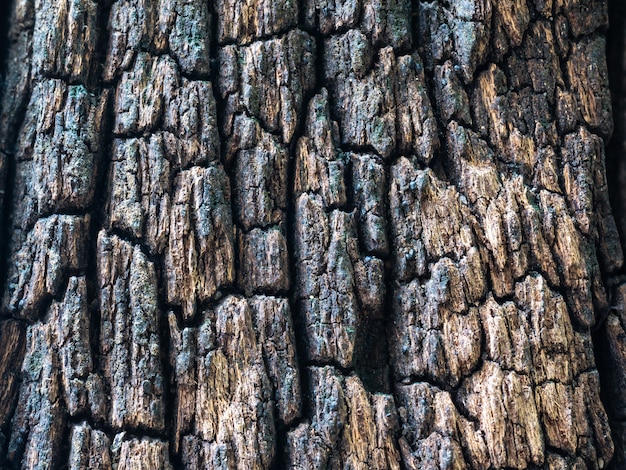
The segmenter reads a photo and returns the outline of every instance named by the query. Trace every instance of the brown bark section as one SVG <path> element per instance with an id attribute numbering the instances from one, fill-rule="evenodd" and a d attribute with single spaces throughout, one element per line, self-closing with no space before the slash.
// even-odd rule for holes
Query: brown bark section
<path id="1" fill-rule="evenodd" d="M 11 236 L 1 254 L 8 260 L 2 286 L 0 331 L 0 466 L 11 468 L 468 468 L 605 468 L 616 451 L 615 469 L 624 462 L 624 312 L 610 307 L 622 302 L 622 249 L 607 195 L 605 145 L 613 130 L 605 50 L 608 5 L 602 0 L 412 2 L 405 0 L 202 1 L 198 0 L 16 0 L 12 13 L 7 73 L 0 117 L 0 173 L 8 172 L 3 234 Z"/>

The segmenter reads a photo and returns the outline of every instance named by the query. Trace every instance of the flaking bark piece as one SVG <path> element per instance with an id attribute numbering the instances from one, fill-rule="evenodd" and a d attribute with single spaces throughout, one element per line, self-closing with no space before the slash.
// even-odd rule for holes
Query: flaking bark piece
<path id="1" fill-rule="evenodd" d="M 358 259 L 358 242 L 356 232 L 356 222 L 353 214 L 335 210 L 326 215 L 320 196 L 305 193 L 296 200 L 295 257 L 297 262 L 296 283 L 296 296 L 299 310 L 298 325 L 306 342 L 304 354 L 309 360 L 322 361 L 330 361 L 344 367 L 348 367 L 352 365 L 356 334 L 360 324 L 362 314 L 359 309 L 355 284 L 354 264 Z"/>
<path id="2" fill-rule="evenodd" d="M 189 76 L 206 78 L 210 72 L 210 40 L 211 34 L 209 27 L 212 19 L 206 3 L 200 0 L 122 0 L 113 3 L 107 26 L 109 37 L 103 75 L 104 80 L 111 81 L 129 69 L 140 51 L 150 50 L 160 54 L 170 53 L 183 73 Z"/>
<path id="3" fill-rule="evenodd" d="M 96 367 L 92 355 L 90 340 L 91 322 L 91 313 L 88 302 L 86 281 L 86 277 L 70 277 L 68 283 L 64 298 L 61 302 L 54 301 L 49 308 L 48 319 L 48 325 L 53 343 L 53 354 L 58 356 L 55 362 L 59 365 L 63 397 L 68 414 L 73 417 L 82 414 L 90 414 L 93 418 L 101 420 L 106 419 L 106 403 L 104 386 L 102 377 L 95 372 Z"/>
<path id="4" fill-rule="evenodd" d="M 389 252 L 389 244 L 387 234 L 387 204 L 385 191 L 387 187 L 387 179 L 385 169 L 382 163 L 375 155 L 363 154 L 350 154 L 352 173 L 352 199 L 357 209 L 359 228 L 360 241 L 364 245 L 366 253 L 380 257 L 386 257 Z"/>
<path id="5" fill-rule="evenodd" d="M 272 395 L 272 386 L 266 372 L 261 346 L 257 341 L 252 321 L 252 312 L 246 299 L 229 295 L 214 311 L 208 312 L 206 320 L 199 329 L 197 337 L 197 383 L 195 407 L 194 433 L 183 438 L 182 459 L 186 462 L 195 462 L 196 468 L 212 467 L 221 469 L 236 468 L 267 469 L 275 454 L 276 432 L 274 425 L 274 403 Z"/>
<path id="6" fill-rule="evenodd" d="M 22 363 L 25 351 L 26 328 L 14 320 L 5 320 L 0 323 L 0 426 L 4 426 L 10 418 L 15 405 L 15 401 L 19 393 L 19 372 L 14 365 Z"/>
<path id="7" fill-rule="evenodd" d="M 85 469 L 112 470 L 112 465 L 110 449 L 110 440 L 107 435 L 103 431 L 95 429 L 85 422 L 73 425 L 70 432 L 70 447 L 68 461 L 68 466 L 69 470 L 81 470 Z"/>
<path id="8" fill-rule="evenodd" d="M 412 470 L 430 466 L 443 469 L 452 468 L 466 469 L 471 468 L 485 470 L 490 467 L 489 456 L 484 434 L 473 422 L 462 416 L 456 406 L 450 393 L 425 382 L 417 382 L 412 384 L 398 385 L 395 392 L 402 431 L 402 435 L 398 440 L 403 463 Z"/>
<path id="9" fill-rule="evenodd" d="M 137 55 L 132 69 L 123 73 L 117 86 L 115 97 L 115 115 L 113 133 L 119 136 L 128 136 L 157 130 L 163 119 L 168 97 L 173 97 L 180 84 L 180 79 L 175 62 L 168 56 L 152 57 L 147 53 L 142 52 Z"/>
<path id="10" fill-rule="evenodd" d="M 254 293 L 261 293 L 278 295 L 287 293 L 291 283 L 290 279 L 289 256 L 287 241 L 282 225 L 264 230 L 256 228 L 247 233 L 239 234 L 239 257 L 238 284 L 248 297 Z"/>
<path id="11" fill-rule="evenodd" d="M 158 468 L 164 470 L 171 470 L 174 468 L 171 463 L 169 457 L 169 448 L 168 443 L 154 438 L 142 437 L 144 438 L 132 438 L 121 442 L 115 459 L 115 463 L 117 470 L 148 470 Z"/>
<path id="12" fill-rule="evenodd" d="M 302 403 L 300 374 L 295 347 L 296 343 L 291 310 L 288 299 L 265 296 L 254 296 L 249 301 L 253 316 L 254 328 L 257 334 L 257 339 L 261 347 L 268 374 L 274 388 L 274 399 L 277 409 L 277 418 L 287 426 L 300 416 Z"/>
<path id="13" fill-rule="evenodd" d="M 7 286 L 3 301 L 5 307 L 17 313 L 20 317 L 33 320 L 40 315 L 39 309 L 44 301 L 60 294 L 68 272 L 76 272 L 87 267 L 87 236 L 89 232 L 90 216 L 53 215 L 39 220 L 25 238 L 24 244 L 12 254 Z"/>
<path id="14" fill-rule="evenodd" d="M 42 470 L 53 469 L 60 465 L 61 449 L 65 425 L 67 417 L 62 397 L 62 388 L 60 374 L 60 366 L 56 353 L 56 343 L 49 324 L 35 323 L 27 328 L 26 339 L 26 355 L 21 367 L 22 381 L 18 403 L 11 425 L 12 431 L 8 447 L 7 460 L 12 466 Z"/>
<path id="15" fill-rule="evenodd" d="M 169 241 L 164 257 L 166 290 L 168 302 L 174 305 L 182 305 L 184 318 L 188 320 L 194 317 L 198 302 L 208 301 L 220 290 L 232 285 L 235 279 L 233 226 L 231 211 L 229 178 L 220 166 L 211 166 L 207 168 L 194 167 L 179 173 L 175 180 L 171 206 Z"/>
<path id="16" fill-rule="evenodd" d="M 239 44 L 245 44 L 255 40 L 279 34 L 298 25 L 298 2 L 294 0 L 286 0 L 276 3 L 269 0 L 217 0 L 215 6 L 218 18 L 217 25 L 217 34 L 219 43 L 235 42 Z"/>
<path id="17" fill-rule="evenodd" d="M 388 395 L 368 393 L 358 377 L 352 375 L 344 378 L 334 367 L 308 367 L 307 373 L 311 391 L 309 398 L 310 421 L 299 424 L 296 428 L 288 432 L 285 453 L 287 468 L 291 469 L 310 468 L 338 468 L 399 469 L 400 455 L 396 445 L 396 435 L 398 431 L 398 420 L 393 399 Z"/>
<path id="18" fill-rule="evenodd" d="M 158 431 L 164 430 L 164 393 L 159 326 L 161 313 L 158 304 L 156 271 L 154 265 L 139 248 L 115 235 L 110 236 L 103 230 L 98 235 L 97 256 L 98 284 L 100 291 L 99 303 L 101 316 L 100 335 L 100 349 L 104 374 L 110 393 L 110 416 L 108 422 L 115 429 L 131 428 Z"/>
<path id="19" fill-rule="evenodd" d="M 246 230 L 250 230 L 255 227 L 265 228 L 284 221 L 287 199 L 287 176 L 288 150 L 277 138 L 259 128 L 258 124 L 251 120 L 243 117 L 237 120 L 235 129 L 245 131 L 245 127 L 250 124 L 253 134 L 247 136 L 246 141 L 240 142 L 240 148 L 236 154 L 235 159 L 234 198 L 237 222 Z"/>
<path id="20" fill-rule="evenodd" d="M 84 211 L 92 204 L 96 185 L 96 174 L 101 156 L 101 145 L 104 116 L 110 93 L 105 92 L 101 95 L 92 94 L 82 85 L 68 85 L 57 79 L 39 81 L 35 86 L 26 110 L 25 122 L 17 142 L 16 188 L 14 198 L 18 209 L 15 223 L 25 230 L 30 229 L 37 219 L 55 213 L 70 211 Z"/>
<path id="21" fill-rule="evenodd" d="M 331 120 L 329 104 L 329 95 L 327 89 L 323 88 L 320 93 L 316 94 L 310 101 L 307 110 L 305 129 L 305 135 L 297 140 L 295 162 L 295 171 L 293 187 L 294 198 L 305 192 L 320 194 L 325 208 L 344 208 L 347 202 L 345 175 L 345 162 L 339 149 L 337 141 L 339 130 L 336 122 Z"/>
<path id="22" fill-rule="evenodd" d="M 223 97 L 228 97 L 225 113 L 224 133 L 237 139 L 245 138 L 245 135 L 237 136 L 231 127 L 235 115 L 244 112 L 262 122 L 264 128 L 280 137 L 285 145 L 290 143 L 303 111 L 305 94 L 314 88 L 316 74 L 314 68 L 316 52 L 316 43 L 310 35 L 303 31 L 295 29 L 279 37 L 258 41 L 246 46 L 225 48 L 226 53 L 220 55 L 220 90 Z"/>
<path id="23" fill-rule="evenodd" d="M 220 147 L 217 123 L 217 116 L 215 99 L 212 85 L 209 81 L 191 80 L 183 78 L 180 87 L 171 95 L 167 97 L 162 128 L 165 132 L 163 137 L 166 144 L 166 154 L 172 165 L 178 168 L 185 169 L 191 165 L 201 165 L 218 160 L 220 153 Z"/>
<path id="24" fill-rule="evenodd" d="M 93 0 L 77 0 L 45 1 L 36 1 L 32 46 L 32 76 L 45 76 L 62 77 L 71 82 L 79 82 L 86 86 L 90 83 L 91 73 L 94 68 L 97 44 L 99 35 L 98 17 L 99 9 L 97 2 Z"/>
<path id="25" fill-rule="evenodd" d="M 153 134 L 150 138 L 114 139 L 112 145 L 112 160 L 110 174 L 111 188 L 110 188 L 107 214 L 109 227 L 131 234 L 135 238 L 144 240 L 152 252 L 161 253 L 167 245 L 170 219 L 170 163 L 165 157 L 164 143 L 161 134 Z"/>
<path id="26" fill-rule="evenodd" d="M 613 133 L 613 120 L 610 91 L 608 85 L 608 74 L 605 55 L 606 42 L 603 36 L 593 38 L 587 38 L 573 44 L 571 53 L 565 67 L 567 76 L 571 84 L 571 90 L 576 98 L 584 122 L 606 139 Z"/>
<path id="27" fill-rule="evenodd" d="M 394 277 L 400 281 L 406 281 L 426 273 L 427 261 L 434 260 L 456 253 L 454 258 L 459 259 L 477 244 L 473 228 L 475 224 L 474 219 L 467 205 L 467 200 L 453 187 L 440 180 L 431 169 L 416 169 L 416 163 L 401 156 L 391 168 L 389 198 L 391 222 L 392 254 L 394 262 Z"/>
<path id="28" fill-rule="evenodd" d="M 432 265 L 430 279 L 425 283 L 415 280 L 405 286 L 399 286 L 394 295 L 389 344 L 394 372 L 398 381 L 410 376 L 426 377 L 437 383 L 447 383 L 456 386 L 462 378 L 468 376 L 478 364 L 481 354 L 482 333 L 478 311 L 468 306 L 468 294 L 465 286 L 477 280 L 465 277 L 472 272 L 463 272 L 449 258 L 443 258 Z M 475 252 L 471 252 L 468 258 L 477 256 Z"/>

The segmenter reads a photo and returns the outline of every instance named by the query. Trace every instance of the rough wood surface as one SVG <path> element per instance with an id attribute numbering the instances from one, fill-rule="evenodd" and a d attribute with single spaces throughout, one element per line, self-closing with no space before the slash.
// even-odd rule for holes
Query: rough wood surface
<path id="1" fill-rule="evenodd" d="M 622 468 L 626 461 L 626 293 L 622 251 L 625 222 L 622 157 L 626 140 L 623 85 L 625 35 L 607 31 L 608 17 L 622 25 L 626 14 L 605 0 L 300 0 L 112 0 L 15 0 L 12 4 L 0 114 L 0 468 L 47 469 L 231 469 L 577 469 Z M 607 38 L 615 60 L 617 69 L 606 66 Z M 615 223 L 609 199 L 620 209 Z M 616 143 L 605 151 L 615 127 Z M 619 109 L 613 123 L 612 98 Z"/>

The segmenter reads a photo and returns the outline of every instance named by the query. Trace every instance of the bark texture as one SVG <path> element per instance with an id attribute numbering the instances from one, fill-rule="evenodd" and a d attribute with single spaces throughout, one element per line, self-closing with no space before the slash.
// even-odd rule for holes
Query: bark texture
<path id="1" fill-rule="evenodd" d="M 605 0 L 466 0 L 452 1 L 366 0 L 14 0 L 0 119 L 0 193 L 2 229 L 0 296 L 0 467 L 25 469 L 282 468 L 419 469 L 594 469 L 626 466 L 626 288 L 620 275 L 624 257 L 607 190 L 605 147 L 614 130 L 605 51 L 609 9 Z M 617 142 L 624 143 L 624 106 L 619 103 Z"/>

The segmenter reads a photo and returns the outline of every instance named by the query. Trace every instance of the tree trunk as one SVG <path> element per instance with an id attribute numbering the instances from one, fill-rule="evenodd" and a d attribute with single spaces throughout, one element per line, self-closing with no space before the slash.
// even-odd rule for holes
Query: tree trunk
<path id="1" fill-rule="evenodd" d="M 612 196 L 618 210 L 617 226 L 610 209 L 604 149 L 614 129 L 605 50 L 609 11 L 605 0 L 479 0 L 422 2 L 417 0 L 15 0 L 11 11 L 0 122 L 0 468 L 69 469 L 237 468 L 474 469 L 508 468 L 585 469 L 626 467 L 626 290 L 619 233 L 626 234 L 625 106 L 621 83 L 626 62 L 623 27 L 609 30 L 617 134 L 610 150 Z M 625 14 L 615 0 L 611 20 L 623 25 Z"/>

